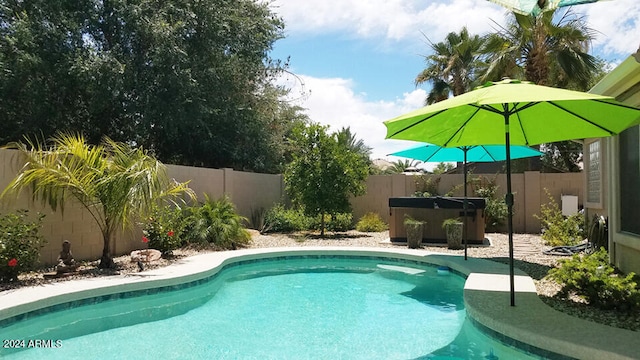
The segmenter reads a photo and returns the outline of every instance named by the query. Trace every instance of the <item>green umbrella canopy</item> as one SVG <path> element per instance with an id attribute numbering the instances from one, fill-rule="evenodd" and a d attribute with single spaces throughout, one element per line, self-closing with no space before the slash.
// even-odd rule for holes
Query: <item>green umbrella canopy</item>
<path id="1" fill-rule="evenodd" d="M 388 154 L 390 155 L 409 158 L 426 162 L 493 162 L 506 160 L 506 149 L 504 145 L 484 145 L 447 148 L 428 144 Z M 511 160 L 512 159 L 541 156 L 543 153 L 534 149 L 524 146 L 511 146 L 510 151 Z M 466 152 L 466 160 L 465 157 L 465 150 Z"/>
<path id="2" fill-rule="evenodd" d="M 384 122 L 387 128 L 387 138 L 426 142 L 446 147 L 452 147 L 489 144 L 505 144 L 505 130 L 509 129 L 510 145 L 531 145 L 568 140 L 611 136 L 639 123 L 640 117 L 639 109 L 619 103 L 610 97 L 542 86 L 510 79 L 499 82 L 489 83 L 475 90 L 416 110 Z"/>

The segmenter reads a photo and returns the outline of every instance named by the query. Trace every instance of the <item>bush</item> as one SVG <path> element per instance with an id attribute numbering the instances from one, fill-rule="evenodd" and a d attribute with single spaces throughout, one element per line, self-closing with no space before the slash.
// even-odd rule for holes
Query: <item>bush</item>
<path id="1" fill-rule="evenodd" d="M 265 215 L 265 229 L 269 232 L 291 232 L 305 230 L 309 229 L 311 226 L 311 219 L 307 218 L 301 210 L 295 209 L 286 209 L 282 204 L 278 204 L 267 211 Z"/>
<path id="2" fill-rule="evenodd" d="M 369 212 L 361 217 L 356 226 L 356 230 L 362 232 L 379 232 L 387 230 L 388 226 L 377 213 Z"/>
<path id="3" fill-rule="evenodd" d="M 163 254 L 167 254 L 181 246 L 183 242 L 183 226 L 181 210 L 178 208 L 173 208 L 169 206 L 164 206 L 153 209 L 152 214 L 142 225 L 143 236 L 142 241 L 148 243 L 148 247 L 154 249 L 161 251 Z"/>
<path id="4" fill-rule="evenodd" d="M 37 219 L 33 221 L 29 221 L 28 216 L 28 210 L 18 210 L 16 213 L 0 216 L 0 282 L 5 282 L 18 281 L 18 273 L 32 270 L 38 261 L 40 250 L 43 246 L 45 241 L 39 233 L 44 215 L 38 213 Z"/>
<path id="5" fill-rule="evenodd" d="M 492 180 L 482 177 L 478 177 L 471 180 L 475 188 L 475 195 L 481 197 L 485 198 L 486 204 L 484 211 L 485 225 L 485 230 L 489 232 L 497 231 L 505 222 L 508 216 L 508 208 L 503 198 L 497 200 L 496 195 L 498 187 L 495 176 Z"/>
<path id="6" fill-rule="evenodd" d="M 192 207 L 186 210 L 187 215 L 184 221 L 185 235 L 185 240 L 195 243 L 207 243 L 212 244 L 221 249 L 233 249 L 237 246 L 245 246 L 250 242 L 251 238 L 249 233 L 245 228 L 243 224 L 247 222 L 247 219 L 237 214 L 234 205 L 226 196 L 218 200 L 212 200 L 205 194 L 205 202 L 197 207 Z"/>
<path id="7" fill-rule="evenodd" d="M 630 273 L 624 277 L 617 274 L 615 269 L 609 264 L 607 251 L 602 248 L 597 252 L 585 255 L 577 254 L 570 259 L 561 260 L 559 267 L 549 271 L 549 277 L 563 285 L 562 293 L 565 295 L 570 294 L 575 294 L 585 299 L 592 305 L 602 309 L 614 309 L 626 310 L 635 309 L 640 306 L 640 293 L 634 280 L 635 273 Z"/>
<path id="8" fill-rule="evenodd" d="M 565 218 L 562 213 L 557 203 L 547 190 L 546 188 L 545 191 L 549 199 L 549 203 L 541 205 L 541 216 L 533 215 L 541 221 L 542 231 L 542 237 L 547 245 L 553 246 L 574 245 L 582 241 L 585 237 L 584 226 L 584 217 L 581 213 L 575 214 Z"/>
<path id="9" fill-rule="evenodd" d="M 352 221 L 353 223 L 352 213 L 340 213 L 334 215 L 326 214 L 324 215 L 325 225 L 325 230 L 336 232 L 347 231 L 353 228 Z M 321 230 L 321 216 L 319 215 L 309 219 L 309 227 L 303 230 Z"/>

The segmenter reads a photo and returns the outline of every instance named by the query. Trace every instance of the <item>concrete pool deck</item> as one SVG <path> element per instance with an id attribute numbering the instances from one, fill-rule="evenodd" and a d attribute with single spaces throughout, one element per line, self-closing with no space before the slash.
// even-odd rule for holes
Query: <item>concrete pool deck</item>
<path id="1" fill-rule="evenodd" d="M 360 247 L 306 247 L 302 248 L 269 248 L 207 253 L 181 259 L 173 265 L 135 274 L 75 280 L 0 292 L 0 322 L 22 314 L 73 301 L 113 294 L 182 284 L 203 279 L 215 274 L 224 265 L 242 261 L 273 257 L 333 254 L 349 256 L 377 256 L 424 262 L 448 267 L 467 276 L 464 292 L 464 300 L 468 315 L 477 323 L 494 333 L 541 350 L 571 358 L 586 359 L 637 359 L 640 355 L 640 333 L 612 327 L 573 317 L 555 310 L 543 303 L 537 296 L 534 281 L 516 268 L 515 283 L 516 291 L 515 306 L 510 306 L 508 265 L 472 257 L 465 261 L 461 256 L 407 249 Z"/>

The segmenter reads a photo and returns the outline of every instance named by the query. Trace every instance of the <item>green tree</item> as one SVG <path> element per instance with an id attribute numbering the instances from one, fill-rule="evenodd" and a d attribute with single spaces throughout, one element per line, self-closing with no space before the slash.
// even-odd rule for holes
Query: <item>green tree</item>
<path id="1" fill-rule="evenodd" d="M 100 229 L 103 237 L 103 251 L 100 264 L 101 269 L 115 266 L 110 251 L 110 243 L 118 228 L 125 228 L 132 225 L 136 219 L 146 217 L 151 210 L 153 204 L 161 200 L 170 200 L 185 195 L 195 199 L 193 192 L 188 188 L 186 183 L 178 183 L 169 179 L 164 165 L 140 148 L 136 148 L 104 138 L 100 145 L 90 145 L 81 135 L 59 134 L 46 144 L 30 141 L 23 143 L 14 143 L 10 146 L 19 150 L 25 162 L 18 174 L 3 191 L 2 198 L 9 193 L 19 194 L 21 190 L 27 188 L 33 191 L 33 197 L 48 205 L 54 210 L 64 210 L 64 203 L 70 199 L 76 200 L 86 209 L 96 222 Z"/>
<path id="2" fill-rule="evenodd" d="M 50 137 L 58 131 L 82 132 L 90 144 L 98 144 L 103 136 L 149 149 L 160 161 L 200 166 L 221 167 L 276 172 L 282 160 L 283 152 L 278 138 L 290 119 L 277 109 L 287 104 L 278 100 L 284 90 L 273 85 L 272 81 L 287 65 L 267 57 L 274 42 L 283 36 L 284 23 L 271 11 L 268 3 L 249 0 L 217 0 L 205 1 L 169 0 L 53 1 L 36 0 L 32 1 L 5 1 L 0 6 L 0 105 L 0 143 L 19 141 L 24 135 Z"/>
<path id="3" fill-rule="evenodd" d="M 538 16 L 529 16 L 513 13 L 505 27 L 498 27 L 498 31 L 488 35 L 483 51 L 487 58 L 488 66 L 481 77 L 481 81 L 494 81 L 504 77 L 523 78 L 536 84 L 575 89 L 585 91 L 598 70 L 598 60 L 588 53 L 590 43 L 594 37 L 594 31 L 588 27 L 584 19 L 568 9 L 561 14 L 552 11 L 544 12 Z"/>
<path id="4" fill-rule="evenodd" d="M 316 124 L 312 124 L 296 133 L 294 137 L 299 152 L 294 154 L 293 161 L 287 166 L 284 177 L 288 193 L 295 204 L 302 206 L 306 214 L 314 216 L 321 215 L 321 236 L 324 236 L 325 228 L 325 214 L 334 214 L 350 211 L 349 197 L 361 195 L 365 193 L 365 182 L 368 172 L 368 166 L 361 155 L 350 150 L 347 145 L 339 143 L 337 134 L 329 134 L 327 128 Z"/>
<path id="5" fill-rule="evenodd" d="M 483 38 L 477 35 L 470 35 L 467 29 L 463 27 L 460 33 L 450 32 L 444 42 L 434 43 L 428 40 L 433 54 L 425 56 L 427 67 L 418 74 L 415 80 L 416 86 L 426 83 L 432 85 L 424 104 L 429 104 L 449 98 L 449 94 L 460 95 L 472 89 L 477 78 L 477 70 L 481 68 L 482 61 L 480 51 L 483 45 Z"/>

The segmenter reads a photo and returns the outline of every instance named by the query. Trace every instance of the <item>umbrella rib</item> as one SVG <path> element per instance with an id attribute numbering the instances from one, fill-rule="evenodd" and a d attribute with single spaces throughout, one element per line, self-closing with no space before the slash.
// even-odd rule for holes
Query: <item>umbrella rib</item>
<path id="1" fill-rule="evenodd" d="M 471 105 L 475 107 L 476 107 L 476 109 L 473 114 L 467 118 L 461 126 L 459 126 L 457 130 L 444 142 L 443 146 L 446 147 L 449 143 L 466 125 L 466 124 L 483 108 L 473 104 L 469 104 Z"/>
<path id="2" fill-rule="evenodd" d="M 602 130 L 607 132 L 611 135 L 615 135 L 615 132 L 612 131 L 578 114 L 561 106 L 560 105 L 550 101 L 549 104 L 554 106 L 578 118 Z M 612 103 L 607 103 L 610 104 Z"/>
<path id="3" fill-rule="evenodd" d="M 522 130 L 522 132 L 521 132 L 525 142 L 525 145 L 529 145 L 529 143 L 527 133 L 525 130 L 525 127 L 522 121 L 521 122 L 520 112 L 516 112 L 518 113 L 515 113 L 516 117 L 515 119 L 518 124 Z"/>
<path id="4" fill-rule="evenodd" d="M 497 160 L 485 145 L 480 145 L 481 148 L 484 149 L 485 152 L 489 157 L 492 161 L 492 162 L 496 162 L 500 160 Z"/>
<path id="5" fill-rule="evenodd" d="M 426 117 L 404 128 L 400 129 L 387 137 L 388 138 L 392 138 L 396 135 L 409 129 L 423 122 L 428 120 L 433 117 L 442 113 L 448 110 L 449 109 L 446 109 L 433 113 Z"/>
<path id="6" fill-rule="evenodd" d="M 612 102 L 600 99 L 591 99 L 591 101 L 593 101 L 606 104 L 612 106 L 614 106 L 628 109 L 633 110 L 638 110 L 638 108 L 633 106 L 618 102 Z"/>

